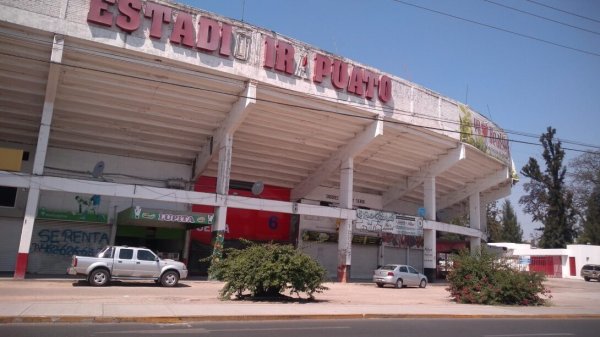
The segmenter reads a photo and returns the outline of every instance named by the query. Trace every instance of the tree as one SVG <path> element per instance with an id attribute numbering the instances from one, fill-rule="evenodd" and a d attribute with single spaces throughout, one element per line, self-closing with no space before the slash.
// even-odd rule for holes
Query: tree
<path id="1" fill-rule="evenodd" d="M 453 265 L 447 276 L 449 285 L 447 289 L 454 300 L 459 303 L 465 303 L 495 305 L 543 305 L 552 297 L 549 290 L 544 285 L 545 275 L 538 273 L 522 272 L 514 268 L 514 263 L 504 258 L 492 254 L 483 249 L 473 254 L 463 249 L 459 254 L 452 257 Z"/>
<path id="2" fill-rule="evenodd" d="M 595 245 L 600 245 L 600 185 L 596 185 L 593 190 L 587 201 L 587 207 L 583 224 L 583 231 L 579 242 L 583 243 L 587 243 Z M 600 173 L 598 176 L 600 177 Z"/>
<path id="3" fill-rule="evenodd" d="M 583 153 L 570 162 L 570 166 L 573 172 L 572 176 L 571 187 L 574 192 L 574 200 L 576 207 L 579 211 L 578 215 L 580 219 L 582 230 L 581 236 L 578 240 L 579 243 L 600 244 L 600 151 Z"/>
<path id="4" fill-rule="evenodd" d="M 230 249 L 224 250 L 227 256 L 222 259 L 214 260 L 209 269 L 209 274 L 214 276 L 217 280 L 226 282 L 220 293 L 221 299 L 230 299 L 233 294 L 242 299 L 244 291 L 249 291 L 252 297 L 280 298 L 282 291 L 289 290 L 293 294 L 306 293 L 312 300 L 314 293 L 320 293 L 327 289 L 323 284 L 326 280 L 327 272 L 318 262 L 309 256 L 297 250 L 292 245 L 281 245 L 273 243 L 263 244 L 256 244 L 244 241 L 250 245 L 244 249 Z"/>
<path id="5" fill-rule="evenodd" d="M 575 235 L 574 226 L 576 213 L 573 204 L 573 193 L 567 189 L 565 181 L 566 167 L 562 166 L 565 153 L 561 146 L 560 140 L 555 140 L 556 129 L 548 127 L 547 132 L 541 135 L 540 140 L 544 149 L 542 156 L 546 164 L 546 170 L 542 172 L 536 159 L 530 157 L 528 163 L 521 169 L 521 174 L 531 180 L 524 184 L 524 189 L 527 194 L 520 198 L 519 203 L 524 205 L 524 211 L 532 215 L 533 222 L 541 222 L 543 226 L 537 229 L 543 231 L 538 245 L 543 248 L 565 248 L 567 244 L 572 242 Z"/>
<path id="6" fill-rule="evenodd" d="M 523 232 L 517 220 L 517 218 L 510 200 L 505 199 L 502 208 L 502 239 L 504 242 L 521 243 L 522 241 Z"/>
<path id="7" fill-rule="evenodd" d="M 594 188 L 600 184 L 600 151 L 590 152 L 582 154 L 571 161 L 569 166 L 572 173 L 571 187 L 575 194 L 575 198 L 574 201 L 578 208 L 585 208 Z"/>
<path id="8" fill-rule="evenodd" d="M 499 220 L 500 212 L 497 207 L 497 202 L 495 201 L 487 205 L 486 211 L 488 234 L 488 242 L 503 242 L 502 235 L 502 225 Z"/>

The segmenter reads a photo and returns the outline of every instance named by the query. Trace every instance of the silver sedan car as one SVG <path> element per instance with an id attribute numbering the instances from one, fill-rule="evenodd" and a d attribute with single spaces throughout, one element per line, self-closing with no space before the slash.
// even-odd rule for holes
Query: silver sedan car
<path id="1" fill-rule="evenodd" d="M 374 271 L 373 280 L 377 285 L 378 287 L 382 287 L 386 284 L 393 285 L 398 288 L 409 286 L 418 286 L 424 289 L 427 285 L 428 281 L 427 277 L 412 267 L 407 265 L 389 264 Z"/>

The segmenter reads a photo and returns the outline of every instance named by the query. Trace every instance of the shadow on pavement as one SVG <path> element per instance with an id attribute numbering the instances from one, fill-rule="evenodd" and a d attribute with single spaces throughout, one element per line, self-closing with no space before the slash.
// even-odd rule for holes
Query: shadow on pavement
<path id="1" fill-rule="evenodd" d="M 138 282 L 132 281 L 110 281 L 108 285 L 110 287 L 126 287 L 149 288 L 155 288 L 162 287 L 159 283 L 143 281 Z M 80 280 L 72 283 L 73 287 L 93 287 L 86 280 Z M 170 288 L 189 288 L 192 286 L 180 282 L 176 286 Z"/>

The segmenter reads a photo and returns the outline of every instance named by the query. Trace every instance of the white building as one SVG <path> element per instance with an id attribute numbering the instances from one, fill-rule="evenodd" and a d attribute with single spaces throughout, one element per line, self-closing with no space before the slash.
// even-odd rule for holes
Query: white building
<path id="1" fill-rule="evenodd" d="M 460 103 L 405 80 L 264 29 L 168 1 L 116 0 L 0 0 L 0 196 L 0 271 L 13 271 L 17 279 L 28 273 L 61 273 L 71 254 L 89 254 L 106 243 L 140 244 L 195 264 L 199 256 L 241 237 L 294 243 L 323 262 L 339 280 L 368 275 L 373 267 L 388 261 L 413 263 L 433 277 L 436 267 L 436 230 L 466 235 L 475 248 L 486 234 L 485 204 L 510 194 L 512 175 L 507 135 L 497 125 Z M 469 213 L 470 227 L 449 225 L 449 218 Z M 312 235 L 326 236 L 328 241 L 306 246 Z M 212 230 L 201 227 L 212 222 Z"/>
<path id="2" fill-rule="evenodd" d="M 505 248 L 505 256 L 519 257 L 518 261 L 523 270 L 543 272 L 549 277 L 568 278 L 581 278 L 581 269 L 584 264 L 600 264 L 600 246 L 588 245 L 569 245 L 564 249 L 545 249 L 535 248 L 528 244 L 502 243 L 489 243 L 488 246 Z"/>

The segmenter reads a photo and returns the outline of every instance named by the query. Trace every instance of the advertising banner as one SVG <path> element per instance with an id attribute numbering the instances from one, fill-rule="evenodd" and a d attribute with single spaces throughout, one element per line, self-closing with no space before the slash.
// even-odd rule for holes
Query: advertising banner
<path id="1" fill-rule="evenodd" d="M 355 227 L 357 231 L 379 232 L 403 235 L 418 236 L 423 236 L 423 226 L 422 219 L 420 218 L 401 215 L 391 212 L 357 209 L 357 218 L 355 221 Z"/>
<path id="2" fill-rule="evenodd" d="M 421 218 L 402 215 L 391 212 L 357 209 L 357 218 L 355 221 L 355 229 L 356 233 L 375 232 L 381 237 L 384 246 L 400 248 L 418 248 L 423 247 L 423 223 Z"/>

